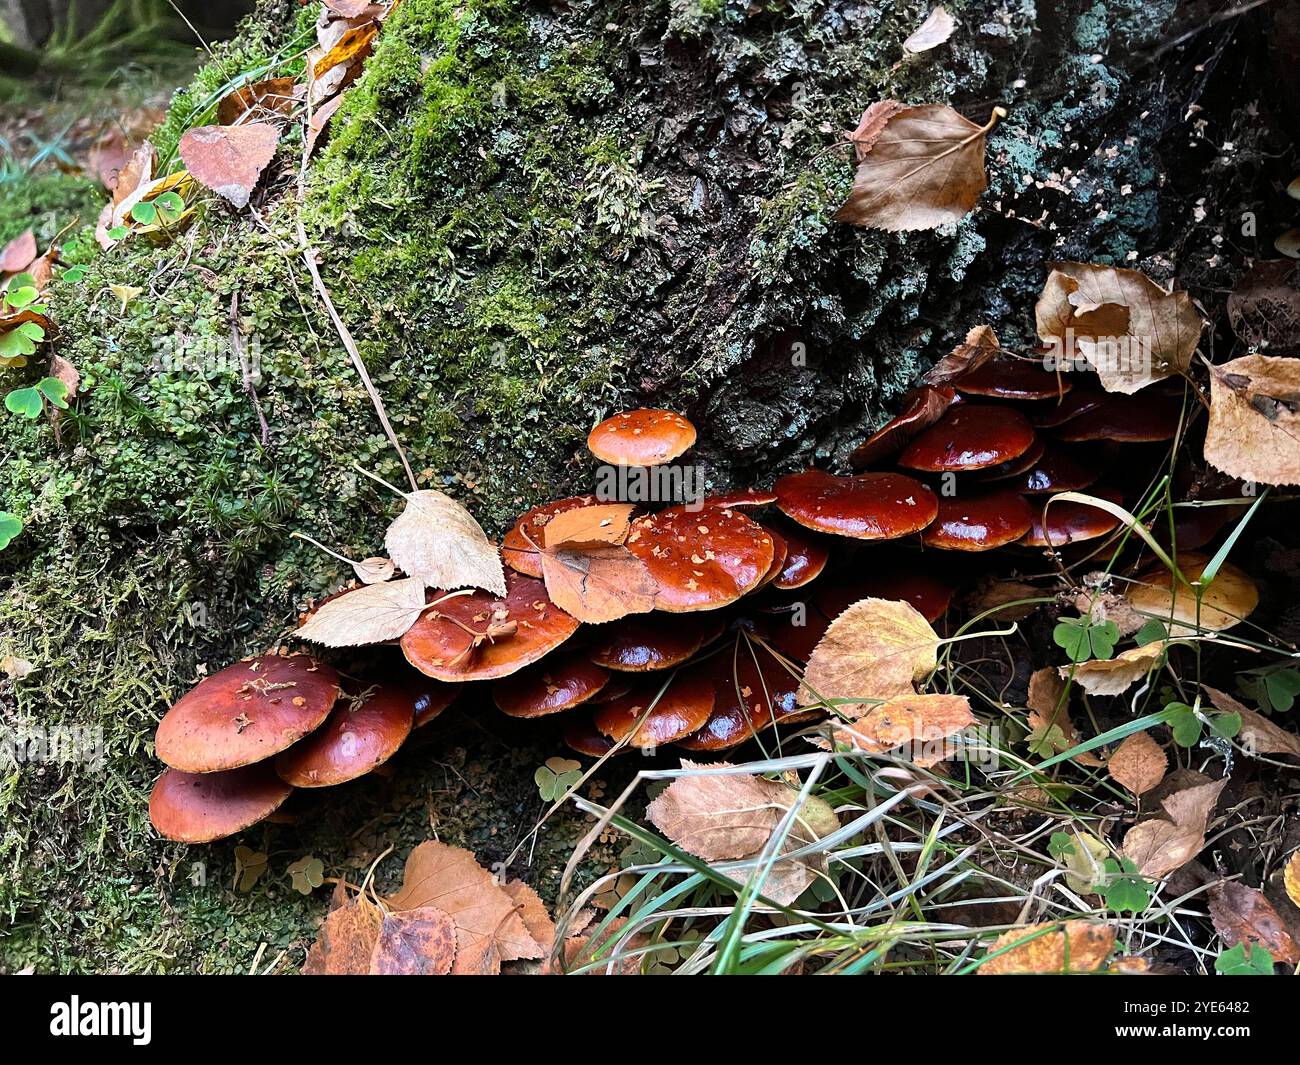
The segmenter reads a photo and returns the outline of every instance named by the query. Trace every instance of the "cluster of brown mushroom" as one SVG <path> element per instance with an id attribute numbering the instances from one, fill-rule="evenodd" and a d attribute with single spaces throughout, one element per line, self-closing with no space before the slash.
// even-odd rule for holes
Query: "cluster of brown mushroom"
<path id="1" fill-rule="evenodd" d="M 609 502 L 588 494 L 545 503 L 522 514 L 504 538 L 505 596 L 477 589 L 441 599 L 399 639 L 404 658 L 415 667 L 371 685 L 343 685 L 334 669 L 305 655 L 269 656 L 238 663 L 203 681 L 170 710 L 158 729 L 157 754 L 168 766 L 150 801 L 154 824 L 166 837 L 198 843 L 235 832 L 274 812 L 292 788 L 332 785 L 361 776 L 391 757 L 415 725 L 441 711 L 465 683 L 490 682 L 493 702 L 511 718 L 539 718 L 561 713 L 563 741 L 585 756 L 672 744 L 693 752 L 724 751 L 775 727 L 820 716 L 797 701 L 800 670 L 832 619 L 851 603 L 869 596 L 908 601 L 933 623 L 948 609 L 954 585 L 936 574 L 949 567 L 920 553 L 1059 548 L 1104 536 L 1120 523 L 1106 510 L 1070 502 L 1041 505 L 1054 492 L 1083 490 L 1115 500 L 1124 496 L 1122 480 L 1098 488 L 1119 444 L 1165 441 L 1176 435 L 1181 398 L 1155 389 L 1138 397 L 1107 393 L 1025 361 L 986 356 L 938 383 L 926 383 L 908 395 L 902 412 L 852 453 L 854 468 L 895 466 L 841 477 L 815 468 L 781 478 L 771 490 L 742 490 L 642 513 L 631 521 L 621 545 L 644 565 L 655 585 L 654 610 L 600 625 L 582 624 L 551 601 L 543 575 L 544 528 L 560 514 Z M 659 409 L 617 413 L 591 431 L 588 448 L 607 464 L 642 468 L 674 461 L 695 443 L 695 429 L 683 416 Z M 855 554 L 852 541 L 898 541 Z"/>

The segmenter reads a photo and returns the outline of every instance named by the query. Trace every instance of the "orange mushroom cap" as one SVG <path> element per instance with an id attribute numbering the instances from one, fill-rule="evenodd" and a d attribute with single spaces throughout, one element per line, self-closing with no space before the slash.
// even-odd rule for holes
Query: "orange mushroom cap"
<path id="1" fill-rule="evenodd" d="M 584 652 L 574 651 L 550 657 L 511 676 L 494 682 L 492 688 L 493 698 L 498 708 L 511 717 L 532 718 L 568 710 L 590 700 L 604 689 L 609 679 L 609 673 L 592 662 Z"/>
<path id="2" fill-rule="evenodd" d="M 903 404 L 899 414 L 884 425 L 852 452 L 848 461 L 854 469 L 863 469 L 870 465 L 898 454 L 917 435 L 940 419 L 947 410 L 959 400 L 953 388 L 946 386 L 922 385 L 908 392 L 903 398 Z"/>
<path id="3" fill-rule="evenodd" d="M 821 470 L 811 469 L 783 477 L 777 483 L 778 505 L 785 514 L 804 527 L 817 531 L 859 539 L 874 540 L 894 539 L 920 531 L 934 519 L 938 505 L 934 492 L 912 477 L 893 473 L 868 473 L 850 477 L 839 477 Z"/>
<path id="4" fill-rule="evenodd" d="M 1101 475 L 1100 463 L 1092 456 L 1079 454 L 1079 449 L 1066 449 L 1056 446 L 1047 447 L 1031 468 L 1017 475 L 1012 481 L 1012 486 L 1022 494 L 1032 495 L 1081 490 L 1095 483 Z"/>
<path id="5" fill-rule="evenodd" d="M 149 805 L 150 820 L 163 838 L 192 844 L 207 843 L 233 835 L 265 819 L 281 806 L 293 788 L 278 777 L 269 762 L 263 762 L 225 771 L 199 774 L 186 773 L 172 768 L 166 768 L 152 789 Z"/>
<path id="6" fill-rule="evenodd" d="M 1061 398 L 1071 390 L 1074 384 L 1064 375 L 1046 370 L 1041 363 L 1017 359 L 993 359 L 965 372 L 950 382 L 962 394 L 1010 400 L 1043 400 Z"/>
<path id="7" fill-rule="evenodd" d="M 1049 406 L 1045 405 L 1030 412 L 1030 419 L 1033 425 L 1039 428 L 1055 428 L 1065 424 L 1076 417 L 1103 404 L 1109 394 L 1099 389 L 1086 387 L 1073 389 L 1058 403 Z"/>
<path id="8" fill-rule="evenodd" d="M 666 690 L 658 680 L 648 680 L 622 698 L 597 707 L 592 718 L 597 730 L 616 742 L 628 737 L 628 746 L 646 748 L 662 746 L 688 736 L 703 726 L 714 706 L 714 688 L 706 678 L 682 672 L 671 679 Z"/>
<path id="9" fill-rule="evenodd" d="M 792 590 L 808 584 L 821 574 L 830 559 L 830 549 L 827 542 L 817 534 L 793 522 L 782 522 L 778 527 L 786 545 L 786 554 L 781 570 L 772 582 L 774 588 L 781 590 Z"/>
<path id="10" fill-rule="evenodd" d="M 528 576 L 540 579 L 543 575 L 538 548 L 544 545 L 544 528 L 558 514 L 579 508 L 597 505 L 599 501 L 596 495 L 587 494 L 544 503 L 532 508 L 519 517 L 503 539 L 501 555 L 504 562 L 513 569 Z"/>
<path id="11" fill-rule="evenodd" d="M 411 676 L 403 679 L 407 689 L 412 693 L 414 714 L 413 727 L 417 729 L 430 723 L 442 714 L 455 700 L 465 686 L 460 683 L 451 683 L 439 681 L 411 669 Z"/>
<path id="12" fill-rule="evenodd" d="M 337 702 L 325 725 L 275 758 L 275 770 L 282 780 L 295 787 L 307 788 L 337 785 L 363 776 L 392 757 L 405 741 L 412 730 L 419 689 L 396 681 L 389 684 L 368 686 L 354 682 L 355 695 L 346 695 Z"/>
<path id="13" fill-rule="evenodd" d="M 940 500 L 938 518 L 922 534 L 922 542 L 928 547 L 945 550 L 984 551 L 1004 546 L 1021 538 L 1029 531 L 1033 521 L 1030 504 L 1013 490 L 1002 490 L 981 493 L 971 492 Z"/>
<path id="14" fill-rule="evenodd" d="M 1022 455 L 1034 443 L 1035 433 L 1024 415 L 1009 407 L 973 404 L 962 404 L 949 411 L 945 416 L 915 439 L 898 459 L 901 466 L 931 472 L 949 472 L 981 469 L 1005 463 Z"/>
<path id="15" fill-rule="evenodd" d="M 742 489 L 734 491 L 704 497 L 703 502 L 704 507 L 728 508 L 737 507 L 762 507 L 775 503 L 777 498 L 775 490 L 749 489 Z"/>
<path id="16" fill-rule="evenodd" d="M 671 612 L 710 610 L 725 606 L 758 587 L 772 564 L 775 546 L 771 537 L 762 527 L 736 510 L 707 507 L 697 510 L 677 505 L 634 521 L 624 546 L 643 562 L 659 587 L 656 597 L 656 609 Z"/>
<path id="17" fill-rule="evenodd" d="M 592 661 L 606 669 L 624 672 L 643 672 L 667 669 L 685 662 L 704 646 L 719 636 L 723 630 L 723 622 L 714 614 L 690 614 L 667 622 L 662 618 L 639 616 L 630 617 L 598 629 L 591 651 Z"/>
<path id="18" fill-rule="evenodd" d="M 694 444 L 697 434 L 694 425 L 682 415 L 662 409 L 639 409 L 616 414 L 597 425 L 588 436 L 587 444 L 590 451 L 602 462 L 623 466 L 649 467 L 669 462 L 687 450 Z"/>
<path id="19" fill-rule="evenodd" d="M 1047 499 L 1036 499 L 1031 506 L 1031 528 L 1019 541 L 1025 546 L 1043 548 L 1048 547 L 1059 548 L 1069 544 L 1095 539 L 1108 534 L 1120 525 L 1120 519 L 1106 510 L 1070 500 L 1054 502 L 1047 508 L 1047 525 L 1043 526 L 1043 505 Z M 1090 493 L 1113 502 L 1119 502 L 1119 493 L 1103 488 Z"/>
<path id="20" fill-rule="evenodd" d="M 536 661 L 567 640 L 577 630 L 579 623 L 550 600 L 543 582 L 508 568 L 505 572 L 507 591 L 504 599 L 478 588 L 468 595 L 438 596 L 443 602 L 425 611 L 399 642 L 409 662 L 426 675 L 445 681 L 487 680 L 507 676 Z"/>
<path id="21" fill-rule="evenodd" d="M 1182 412 L 1182 397 L 1165 392 L 1143 392 L 1139 394 L 1108 394 L 1103 403 L 1071 419 L 1054 432 L 1057 438 L 1065 442 L 1099 441 L 1107 440 L 1120 443 L 1160 442 L 1171 439 L 1176 435 Z"/>
<path id="22" fill-rule="evenodd" d="M 595 758 L 600 758 L 612 751 L 616 742 L 599 731 L 592 720 L 591 714 L 584 712 L 565 716 L 562 738 L 566 745 L 578 753 Z"/>
<path id="23" fill-rule="evenodd" d="M 157 729 L 155 747 L 158 757 L 170 767 L 189 773 L 209 773 L 233 769 L 267 759 L 297 742 L 324 722 L 340 691 L 337 671 L 307 655 L 266 655 L 234 664 L 205 679 L 187 693 L 165 714 Z"/>

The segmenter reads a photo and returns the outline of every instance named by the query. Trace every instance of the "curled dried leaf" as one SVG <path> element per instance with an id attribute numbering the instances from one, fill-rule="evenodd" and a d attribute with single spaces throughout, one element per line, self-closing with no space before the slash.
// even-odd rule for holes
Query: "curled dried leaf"
<path id="1" fill-rule="evenodd" d="M 385 544 L 392 561 L 409 576 L 421 579 L 428 587 L 442 589 L 478 587 L 502 596 L 506 592 L 503 566 L 497 549 L 468 510 L 450 497 L 438 490 L 422 490 L 408 493 L 406 507 L 386 532 Z"/>

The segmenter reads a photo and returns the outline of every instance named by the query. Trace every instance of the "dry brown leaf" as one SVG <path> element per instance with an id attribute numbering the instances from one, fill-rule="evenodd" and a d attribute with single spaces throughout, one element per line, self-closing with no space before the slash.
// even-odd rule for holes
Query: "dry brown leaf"
<path id="1" fill-rule="evenodd" d="M 1109 573 L 1093 572 L 1084 576 L 1081 589 L 1074 595 L 1072 602 L 1081 615 L 1089 617 L 1094 624 L 1101 624 L 1109 621 L 1115 624 L 1121 637 L 1131 636 L 1140 630 L 1147 619 L 1138 614 L 1124 596 L 1116 592 L 1103 589 L 1111 580 Z"/>
<path id="2" fill-rule="evenodd" d="M 180 139 L 178 152 L 193 178 L 225 199 L 237 208 L 245 208 L 262 172 L 274 157 L 281 132 L 276 125 L 264 122 L 252 122 L 238 126 L 208 126 L 189 129 Z"/>
<path id="3" fill-rule="evenodd" d="M 1194 635 L 1199 631 L 1222 631 L 1232 627 L 1252 613 L 1259 601 L 1258 587 L 1251 578 L 1233 564 L 1224 562 L 1202 595 L 1199 612 L 1195 591 L 1177 581 L 1163 565 L 1154 566 L 1138 576 L 1125 592 L 1125 596 L 1136 610 L 1165 622 L 1173 638 Z M 1179 569 L 1188 582 L 1198 582 L 1210 559 L 1204 554 L 1188 552 L 1178 555 Z"/>
<path id="4" fill-rule="evenodd" d="M 504 882 L 502 889 L 512 900 L 527 931 L 540 948 L 543 956 L 551 954 L 555 935 L 555 925 L 542 899 L 529 885 L 518 879 Z"/>
<path id="5" fill-rule="evenodd" d="M 676 779 L 647 807 L 646 816 L 667 837 L 685 850 L 708 861 L 738 859 L 762 850 L 790 803 L 790 788 L 754 775 L 701 773 Z M 698 764 L 682 759 L 682 769 L 709 770 L 729 767 L 731 763 Z"/>
<path id="6" fill-rule="evenodd" d="M 1250 355 L 1210 368 L 1211 394 L 1209 418 L 1204 447 L 1205 461 L 1230 476 L 1252 482 L 1282 485 L 1300 485 L 1300 359 Z"/>
<path id="7" fill-rule="evenodd" d="M 111 192 L 116 188 L 120 173 L 130 157 L 125 137 L 122 131 L 114 127 L 102 134 L 91 148 L 87 159 L 88 169 L 94 172 L 104 187 Z"/>
<path id="8" fill-rule="evenodd" d="M 351 563 L 358 578 L 365 584 L 376 584 L 388 581 L 395 573 L 395 564 L 389 559 L 382 557 L 371 557 Z"/>
<path id="9" fill-rule="evenodd" d="M 505 596 L 505 577 L 499 552 L 470 513 L 459 503 L 438 490 L 422 490 L 406 494 L 407 505 L 386 532 L 385 542 L 390 557 L 408 576 L 421 578 L 427 586 L 439 589 L 477 587 Z"/>
<path id="10" fill-rule="evenodd" d="M 1104 390 L 1131 394 L 1156 381 L 1186 370 L 1195 352 L 1203 323 L 1186 292 L 1168 292 L 1138 271 L 1076 262 L 1049 263 L 1052 271 L 1036 307 L 1038 334 L 1043 341 L 1059 343 L 1061 356 L 1071 359 L 1077 350 L 1096 371 Z"/>
<path id="11" fill-rule="evenodd" d="M 984 160 L 986 135 L 1000 113 L 1000 109 L 986 126 L 977 126 L 949 107 L 936 104 L 898 107 L 891 101 L 873 114 L 870 108 L 853 139 L 860 159 L 851 193 L 834 217 L 839 221 L 892 231 L 930 229 L 959 220 L 974 208 L 987 185 Z M 864 129 L 872 116 L 871 128 Z"/>
<path id="12" fill-rule="evenodd" d="M 1216 883 L 1210 889 L 1208 895 L 1209 910 L 1215 928 L 1226 946 L 1230 948 L 1241 942 L 1264 947 L 1276 961 L 1292 966 L 1300 965 L 1300 947 L 1292 937 L 1278 913 L 1262 892 L 1235 881 Z"/>
<path id="13" fill-rule="evenodd" d="M 1156 818 L 1139 823 L 1126 833 L 1122 846 L 1122 853 L 1135 864 L 1143 877 L 1158 879 L 1180 868 L 1197 855 L 1204 846 L 1207 826 L 1219 794 L 1227 783 L 1226 779 L 1214 781 L 1194 772 L 1184 776 L 1194 782 L 1163 799 L 1161 805 L 1167 818 Z"/>
<path id="14" fill-rule="evenodd" d="M 953 752 L 945 741 L 976 722 L 967 697 L 943 694 L 901 695 L 869 710 L 863 717 L 849 723 L 833 722 L 833 737 L 839 744 L 873 753 L 884 753 L 902 746 L 911 747 L 906 757 L 918 767 L 927 768 L 947 759 Z"/>
<path id="15" fill-rule="evenodd" d="M 456 954 L 456 924 L 448 913 L 434 907 L 423 907 L 410 910 L 384 914 L 370 960 L 369 973 L 376 975 L 446 975 L 452 970 Z"/>
<path id="16" fill-rule="evenodd" d="M 586 934 L 575 933 L 567 937 L 563 945 L 564 967 L 547 962 L 543 969 L 544 974 L 556 975 L 596 963 L 602 963 L 580 975 L 639 975 L 643 955 L 637 953 L 649 944 L 648 936 L 642 933 L 634 934 L 620 950 L 618 960 L 611 960 L 610 955 L 620 939 L 627 922 L 622 917 L 614 919 L 606 928 Z M 612 971 L 606 970 L 612 961 Z"/>
<path id="17" fill-rule="evenodd" d="M 349 19 L 354 18 L 379 6 L 370 2 L 370 0 L 323 0 L 324 6 L 343 18 Z"/>
<path id="18" fill-rule="evenodd" d="M 433 906 L 449 914 L 457 926 L 457 953 L 452 972 L 459 975 L 499 973 L 501 961 L 542 957 L 542 949 L 528 932 L 511 898 L 489 872 L 481 867 L 471 852 L 435 841 L 426 841 L 415 848 L 408 857 L 401 890 L 385 900 L 393 910 L 404 911 Z"/>
<path id="19" fill-rule="evenodd" d="M 811 705 L 826 700 L 885 701 L 914 693 L 914 686 L 936 668 L 939 640 L 932 627 L 914 607 L 902 601 L 867 598 L 849 606 L 832 622 L 810 656 L 798 697 L 800 705 Z M 837 711 L 857 717 L 867 710 L 866 705 L 836 704 Z"/>
<path id="20" fill-rule="evenodd" d="M 110 206 L 115 209 L 123 203 L 141 187 L 152 181 L 157 163 L 157 155 L 154 147 L 147 139 L 129 156 L 118 172 L 116 183 L 113 188 Z"/>
<path id="21" fill-rule="evenodd" d="M 313 79 L 318 80 L 332 70 L 341 66 L 348 69 L 360 66 L 369 55 L 373 47 L 373 43 L 378 31 L 378 25 L 372 21 L 349 28 L 333 47 L 313 62 L 311 67 Z"/>
<path id="22" fill-rule="evenodd" d="M 970 329 L 962 343 L 958 344 L 950 354 L 944 357 L 921 377 L 928 384 L 937 386 L 946 384 L 965 373 L 974 370 L 998 354 L 1001 349 L 998 338 L 990 326 L 981 324 Z"/>
<path id="23" fill-rule="evenodd" d="M 1141 795 L 1155 787 L 1163 780 L 1168 768 L 1167 756 L 1161 747 L 1145 730 L 1126 738 L 1108 759 L 1107 768 L 1110 777 L 1134 795 Z"/>
<path id="24" fill-rule="evenodd" d="M 1284 884 L 1287 895 L 1296 906 L 1300 908 L 1300 850 L 1296 850 L 1289 859 L 1284 870 Z"/>
<path id="25" fill-rule="evenodd" d="M 4 246 L 0 253 L 0 274 L 10 274 L 25 271 L 36 258 L 38 251 L 33 231 L 28 229 Z"/>
<path id="26" fill-rule="evenodd" d="M 317 939 L 310 949 L 303 970 L 307 975 L 365 975 L 369 973 L 372 956 L 383 918 L 380 909 L 361 895 L 351 900 L 344 901 L 329 913 L 322 925 Z"/>
<path id="27" fill-rule="evenodd" d="M 943 6 L 936 6 L 929 14 L 922 24 L 904 41 L 903 46 L 908 53 L 915 54 L 930 50 L 947 41 L 955 30 L 955 22 Z"/>
<path id="28" fill-rule="evenodd" d="M 552 549 L 564 547 L 584 547 L 599 544 L 622 544 L 627 536 L 634 507 L 630 504 L 600 504 L 591 506 L 579 507 L 554 515 L 545 526 L 543 532 L 543 546 Z"/>
<path id="29" fill-rule="evenodd" d="M 654 609 L 658 586 L 643 561 L 636 557 L 624 546 L 615 544 L 598 544 L 586 549 L 545 549 L 540 552 L 540 560 L 548 595 L 556 605 L 581 622 L 595 624 L 612 621 L 631 614 L 646 613 Z"/>
<path id="30" fill-rule="evenodd" d="M 1208 685 L 1202 685 L 1214 706 L 1221 712 L 1240 715 L 1242 724 L 1236 738 L 1243 748 L 1251 754 L 1281 754 L 1300 758 L 1300 736 L 1281 727 L 1266 717 L 1250 709 L 1232 696 Z"/>
<path id="31" fill-rule="evenodd" d="M 323 603 L 294 634 L 299 638 L 332 647 L 360 646 L 398 639 L 416 622 L 425 606 L 425 585 L 419 578 L 410 577 L 399 580 L 367 585 Z"/>
<path id="32" fill-rule="evenodd" d="M 75 366 L 68 360 L 56 354 L 51 359 L 49 375 L 56 378 L 64 384 L 68 391 L 67 398 L 72 399 L 77 395 L 80 384 L 80 375 Z"/>
<path id="33" fill-rule="evenodd" d="M 1095 660 L 1058 667 L 1061 676 L 1067 678 L 1071 677 L 1089 694 L 1101 696 L 1114 696 L 1122 694 L 1157 667 L 1163 658 L 1162 644 L 1157 643 L 1129 649 L 1108 660 Z"/>
<path id="34" fill-rule="evenodd" d="M 1031 731 L 1048 730 L 1055 726 L 1060 729 L 1067 750 L 1084 742 L 1069 714 L 1068 701 L 1064 698 L 1065 682 L 1057 671 L 1050 666 L 1034 672 L 1030 678 L 1026 703 L 1029 712 L 1027 722 Z M 1076 754 L 1071 760 L 1086 767 L 1100 767 L 1103 763 L 1092 750 Z"/>
<path id="35" fill-rule="evenodd" d="M 858 127 L 847 135 L 855 150 L 855 161 L 860 162 L 870 151 L 875 142 L 892 117 L 907 105 L 893 100 L 883 100 L 872 104 L 863 112 Z"/>
<path id="36" fill-rule="evenodd" d="M 344 100 L 347 92 L 342 92 L 317 106 L 313 111 L 307 126 L 304 152 L 305 158 L 310 159 L 314 152 L 320 139 L 326 130 L 329 122 Z"/>
<path id="37" fill-rule="evenodd" d="M 1045 923 L 1029 924 L 1002 934 L 991 945 L 986 956 L 990 958 L 976 970 L 981 975 L 1086 973 L 1103 969 L 1116 944 L 1116 929 L 1110 925 L 1082 920 L 1066 921 L 1063 926 Z"/>
<path id="38" fill-rule="evenodd" d="M 290 115 L 300 95 L 296 88 L 295 79 L 291 76 L 282 76 L 263 80 L 232 91 L 219 102 L 217 113 L 218 124 L 222 126 L 234 125 L 250 114 L 257 118 L 266 114 L 284 116 Z"/>

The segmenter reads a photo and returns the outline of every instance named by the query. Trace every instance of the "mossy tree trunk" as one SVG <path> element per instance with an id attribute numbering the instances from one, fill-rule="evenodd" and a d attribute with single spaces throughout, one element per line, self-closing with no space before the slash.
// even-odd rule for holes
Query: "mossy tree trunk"
<path id="1" fill-rule="evenodd" d="M 281 638 L 308 596 L 332 589 L 348 574 L 289 534 L 300 529 L 356 558 L 377 553 L 395 501 L 357 473 L 357 465 L 397 482 L 403 475 L 303 269 L 294 229 L 299 216 L 423 483 L 457 495 L 497 533 L 525 505 L 583 488 L 593 471 L 580 446 L 593 420 L 632 403 L 684 409 L 702 428 L 697 456 L 714 488 L 757 482 L 810 463 L 836 467 L 918 372 L 976 323 L 991 322 L 1008 346 L 1031 342 L 1033 302 L 1048 258 L 1147 263 L 1168 276 L 1171 222 L 1159 146 L 1186 104 L 1144 59 L 1172 4 L 950 2 L 960 28 L 948 45 L 903 62 L 901 44 L 929 4 L 799 0 L 549 4 L 509 0 L 403 0 L 340 113 L 298 205 L 292 142 L 252 208 L 238 217 L 208 199 L 192 229 L 170 245 L 133 244 L 91 259 L 86 280 L 54 294 L 59 352 L 81 368 L 84 390 L 73 416 L 8 432 L 0 507 L 21 513 L 28 528 L 0 558 L 6 577 L 0 651 L 34 663 L 33 674 L 1 689 L 7 720 L 86 723 L 106 730 L 107 769 L 15 770 L 6 789 L 0 906 L 20 915 L 14 961 L 70 950 L 64 965 L 127 964 L 123 927 L 183 966 L 245 964 L 204 932 L 232 903 L 186 886 L 191 856 L 153 842 L 145 825 L 151 731 L 163 707 L 198 674 Z M 844 227 L 829 220 L 851 183 L 851 166 L 834 142 L 871 100 L 946 101 L 983 121 L 996 103 L 1010 109 L 989 140 L 990 188 L 977 212 L 945 230 L 896 236 Z M 225 84 L 267 64 L 288 69 L 311 34 L 311 10 L 271 0 L 177 98 L 156 140 L 165 156 Z M 468 723 L 451 747 L 500 781 L 498 802 L 455 831 L 492 853 L 537 814 L 530 769 L 540 758 Z M 408 762 L 375 805 L 384 844 L 427 830 L 428 763 Z M 356 796 L 334 808 L 342 836 L 286 827 L 273 846 L 347 858 L 346 814 Z M 255 392 L 271 429 L 267 443 L 230 344 L 232 296 L 237 293 L 242 334 L 261 366 Z M 280 889 L 257 905 L 281 907 L 290 941 L 311 909 Z M 442 817 L 465 796 L 450 785 L 429 802 Z M 134 892 L 85 883 L 108 873 L 134 880 Z M 202 855 L 229 882 L 230 846 Z M 124 310 L 109 285 L 142 287 Z"/>

